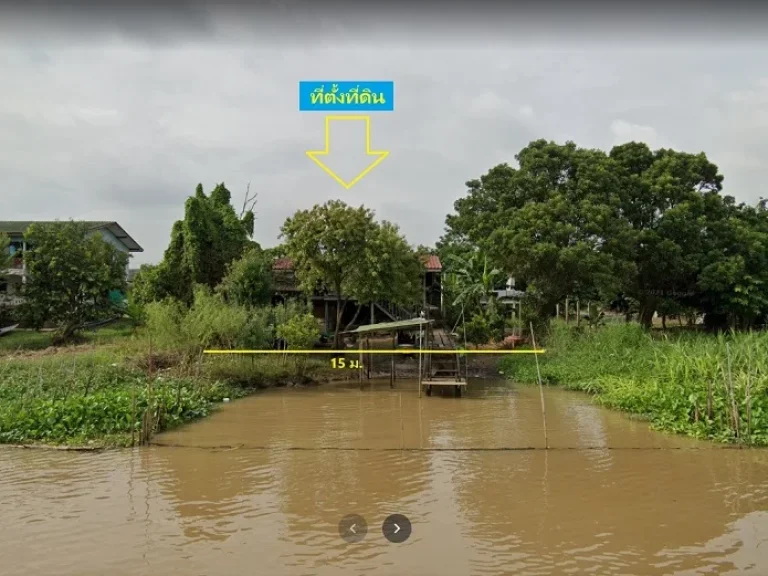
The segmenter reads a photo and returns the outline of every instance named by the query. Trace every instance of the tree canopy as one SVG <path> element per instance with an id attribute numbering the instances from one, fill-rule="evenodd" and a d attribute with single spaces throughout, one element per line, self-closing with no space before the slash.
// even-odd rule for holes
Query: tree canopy
<path id="1" fill-rule="evenodd" d="M 128 255 L 120 251 L 104 239 L 101 235 L 90 230 L 87 224 L 79 222 L 62 222 L 58 223 L 40 223 L 31 225 L 25 235 L 28 247 L 24 255 L 28 276 L 23 292 L 24 300 L 21 306 L 21 313 L 32 325 L 39 328 L 47 321 L 58 324 L 61 340 L 67 340 L 86 322 L 100 317 L 113 308 L 108 294 L 113 290 L 125 291 Z"/>
<path id="2" fill-rule="evenodd" d="M 253 234 L 254 218 L 252 210 L 245 210 L 240 217 L 231 203 L 231 193 L 221 182 L 206 196 L 202 184 L 198 184 L 194 195 L 186 200 L 184 210 L 184 218 L 174 223 L 171 232 L 171 239 L 162 261 L 156 268 L 143 268 L 134 282 L 142 288 L 137 294 L 149 301 L 158 300 L 169 296 L 190 305 L 193 300 L 193 286 L 199 284 L 212 289 L 221 283 L 231 262 L 241 256 L 246 249 L 259 246 L 251 240 Z"/>
<path id="3" fill-rule="evenodd" d="M 218 288 L 220 292 L 228 302 L 247 307 L 255 307 L 265 305 L 270 303 L 273 293 L 272 260 L 269 255 L 257 247 L 251 247 L 240 258 L 230 263 L 227 269 L 227 273 Z"/>
<path id="4" fill-rule="evenodd" d="M 555 304 L 567 296 L 608 302 L 618 296 L 636 302 L 642 323 L 648 327 L 655 312 L 673 303 L 713 315 L 729 315 L 746 325 L 768 312 L 765 296 L 767 240 L 765 203 L 753 208 L 736 202 L 730 197 L 721 195 L 723 177 L 704 153 L 692 154 L 666 149 L 651 151 L 646 144 L 632 142 L 615 147 L 609 152 L 580 148 L 572 142 L 561 144 L 537 139 L 517 154 L 518 168 L 501 163 L 479 178 L 467 182 L 468 194 L 454 203 L 455 212 L 446 218 L 446 232 L 437 248 L 444 254 L 466 254 L 475 248 L 484 251 L 500 269 L 528 284 L 529 297 L 541 317 L 551 316 Z"/>
<path id="5" fill-rule="evenodd" d="M 376 300 L 398 304 L 406 304 L 418 301 L 422 266 L 417 254 L 402 236 L 396 226 L 388 222 L 376 223 L 372 211 L 362 206 L 354 208 L 337 199 L 321 205 L 315 205 L 312 209 L 299 211 L 286 220 L 282 228 L 285 252 L 291 258 L 296 276 L 303 291 L 311 293 L 320 285 L 336 295 L 337 309 L 336 316 L 335 345 L 339 346 L 339 335 L 344 304 L 352 297 L 360 304 Z"/>

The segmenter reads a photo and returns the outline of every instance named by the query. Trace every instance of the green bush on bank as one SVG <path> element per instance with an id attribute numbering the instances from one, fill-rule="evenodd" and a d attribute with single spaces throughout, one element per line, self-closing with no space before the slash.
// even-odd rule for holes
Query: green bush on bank
<path id="1" fill-rule="evenodd" d="M 29 442 L 82 444 L 92 440 L 119 445 L 129 444 L 132 432 L 136 434 L 141 430 L 141 418 L 151 399 L 146 376 L 119 363 L 105 363 L 102 356 L 92 363 L 80 356 L 80 365 L 51 360 L 6 360 L 0 367 L 0 443 L 24 443 Z M 215 403 L 226 397 L 237 397 L 244 394 L 243 389 L 224 382 L 161 376 L 153 380 L 151 392 L 152 404 L 158 415 L 158 432 L 209 414 Z"/>
<path id="2" fill-rule="evenodd" d="M 677 336 L 651 335 L 636 324 L 614 324 L 591 330 L 578 330 L 556 321 L 546 342 L 547 353 L 538 357 L 544 382 L 590 393 L 603 405 L 640 415 L 650 420 L 655 428 L 700 438 L 726 442 L 741 442 L 752 445 L 768 445 L 768 333 L 738 333 L 718 336 L 683 332 Z M 536 364 L 527 358 L 506 357 L 502 362 L 502 370 L 508 377 L 521 382 L 536 383 Z"/>
<path id="3" fill-rule="evenodd" d="M 0 357 L 0 443 L 17 443 L 129 445 L 142 429 L 142 418 L 151 404 L 153 434 L 207 415 L 223 397 L 237 398 L 256 388 L 293 383 L 308 383 L 329 369 L 325 361 L 279 355 L 203 357 L 202 351 L 207 348 L 271 348 L 276 332 L 292 348 L 310 346 L 317 339 L 317 324 L 303 307 L 294 304 L 272 308 L 245 308 L 224 303 L 217 295 L 201 288 L 196 290 L 194 304 L 188 309 L 169 300 L 150 304 L 145 309 L 146 327 L 101 328 L 89 339 L 88 344 L 111 344 L 94 350 L 91 346 L 60 349 L 54 354 Z M 23 346 L 8 348 L 11 353 Z"/>

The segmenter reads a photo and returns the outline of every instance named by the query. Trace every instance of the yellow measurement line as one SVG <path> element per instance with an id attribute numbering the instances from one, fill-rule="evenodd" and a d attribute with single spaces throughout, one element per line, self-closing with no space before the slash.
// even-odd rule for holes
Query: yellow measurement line
<path id="1" fill-rule="evenodd" d="M 395 350 L 379 349 L 365 349 L 361 350 L 357 349 L 335 350 L 276 350 L 272 349 L 264 350 L 226 350 L 212 349 L 210 350 L 204 350 L 204 354 L 315 354 L 344 354 L 357 355 L 361 353 L 365 355 L 370 354 L 423 354 L 495 354 L 499 355 L 508 354 L 542 354 L 546 352 L 546 349 L 530 350 L 439 350 L 399 349 Z"/>

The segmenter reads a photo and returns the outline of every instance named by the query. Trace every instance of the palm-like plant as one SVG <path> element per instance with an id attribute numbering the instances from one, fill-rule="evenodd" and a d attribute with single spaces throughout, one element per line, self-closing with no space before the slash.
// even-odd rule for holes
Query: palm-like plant
<path id="1" fill-rule="evenodd" d="M 492 297 L 494 288 L 504 273 L 499 269 L 491 267 L 487 256 L 475 253 L 466 258 L 457 255 L 451 256 L 451 263 L 455 277 L 456 286 L 458 294 L 453 303 L 454 306 L 461 306 L 465 309 L 473 305 L 479 304 L 483 299 Z"/>

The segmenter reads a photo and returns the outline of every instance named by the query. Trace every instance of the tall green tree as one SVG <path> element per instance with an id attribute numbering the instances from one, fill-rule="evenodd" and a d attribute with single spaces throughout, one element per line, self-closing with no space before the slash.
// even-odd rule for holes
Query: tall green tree
<path id="1" fill-rule="evenodd" d="M 380 224 L 375 221 L 373 212 L 362 206 L 357 209 L 335 199 L 321 205 L 316 205 L 312 209 L 299 211 L 284 223 L 281 236 L 285 239 L 285 253 L 292 259 L 295 273 L 303 291 L 311 293 L 319 287 L 325 287 L 336 295 L 336 315 L 334 345 L 338 347 L 343 309 L 350 298 L 362 304 L 376 300 L 386 300 L 400 305 L 418 301 L 420 294 L 422 263 L 393 224 L 386 222 Z"/>
<path id="2" fill-rule="evenodd" d="M 349 297 L 354 298 L 358 303 L 358 307 L 350 325 L 354 322 L 364 304 L 374 302 L 385 302 L 406 308 L 422 304 L 422 284 L 423 264 L 421 259 L 422 253 L 419 249 L 413 250 L 394 223 L 384 221 L 375 225 L 370 231 L 362 254 L 347 287 Z"/>
<path id="3" fill-rule="evenodd" d="M 721 219 L 708 223 L 706 239 L 706 253 L 697 281 L 697 306 L 708 316 L 708 323 L 714 327 L 725 328 L 730 325 L 746 330 L 759 322 L 764 322 L 768 312 L 768 212 L 765 199 L 753 207 L 742 204 L 736 205 L 732 197 L 726 197 Z"/>
<path id="4" fill-rule="evenodd" d="M 366 248 L 366 243 L 376 228 L 373 213 L 364 207 L 354 208 L 338 200 L 332 200 L 322 205 L 316 205 L 311 209 L 298 211 L 284 223 L 281 229 L 281 238 L 285 239 L 285 252 L 292 261 L 295 274 L 301 289 L 311 295 L 319 286 L 326 286 L 336 297 L 336 314 L 334 346 L 338 348 L 343 308 L 354 280 L 359 278 L 358 267 Z"/>
<path id="5" fill-rule="evenodd" d="M 246 210 L 240 217 L 231 203 L 231 192 L 220 182 L 208 196 L 204 192 L 202 184 L 198 184 L 194 195 L 188 198 L 185 204 L 184 219 L 173 223 L 170 243 L 164 254 L 164 258 L 157 271 L 157 294 L 166 294 L 190 305 L 193 299 L 193 285 L 200 284 L 213 289 L 222 281 L 231 262 L 241 256 L 246 249 L 258 245 L 250 239 L 253 233 L 254 217 L 252 210 Z"/>
<path id="6" fill-rule="evenodd" d="M 516 156 L 520 168 L 503 164 L 495 167 L 479 179 L 467 183 L 468 195 L 455 202 L 456 213 L 448 216 L 446 237 L 459 244 L 471 243 L 486 252 L 493 263 L 509 275 L 527 282 L 529 297 L 538 318 L 546 318 L 554 312 L 555 304 L 568 295 L 595 294 L 607 295 L 616 292 L 633 266 L 621 253 L 622 239 L 627 234 L 626 225 L 621 218 L 617 179 L 611 169 L 611 163 L 605 152 L 578 148 L 571 142 L 562 145 L 539 139 L 531 143 Z"/>
<path id="7" fill-rule="evenodd" d="M 23 293 L 24 300 L 21 306 L 21 314 L 35 327 L 42 327 L 47 321 L 58 324 L 58 341 L 66 341 L 72 338 L 85 322 L 102 317 L 113 308 L 108 296 L 111 290 L 125 291 L 128 255 L 118 250 L 97 233 L 93 233 L 85 223 L 71 222 L 32 224 L 25 234 L 28 246 L 24 256 L 28 277 Z"/>
<path id="8" fill-rule="evenodd" d="M 722 189 L 723 177 L 716 166 L 708 160 L 705 154 L 691 154 L 664 149 L 653 152 L 644 144 L 632 142 L 612 148 L 610 155 L 618 181 L 621 217 L 628 227 L 628 232 L 622 237 L 621 248 L 622 254 L 633 262 L 635 271 L 625 286 L 625 293 L 639 302 L 640 322 L 649 328 L 653 317 L 667 294 L 686 293 L 696 289 L 697 279 L 707 257 L 708 229 L 723 216 L 723 198 L 718 194 Z"/>

